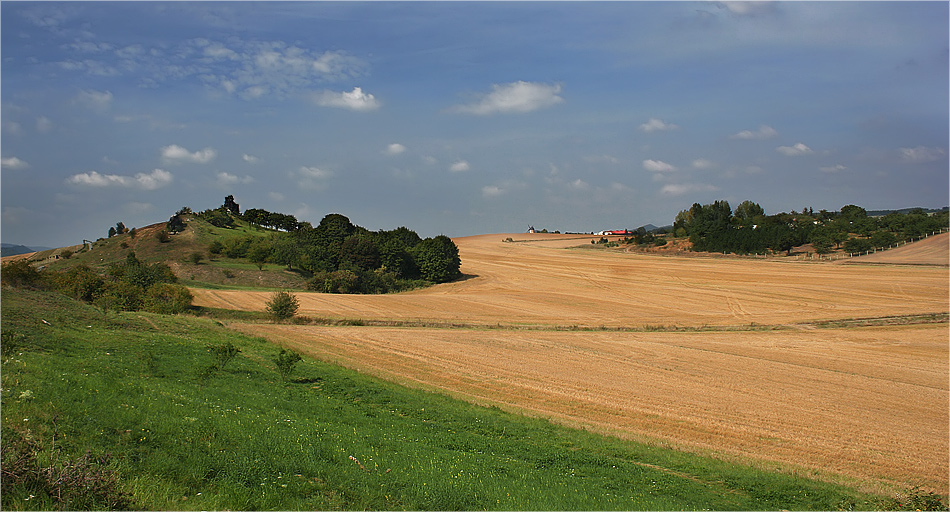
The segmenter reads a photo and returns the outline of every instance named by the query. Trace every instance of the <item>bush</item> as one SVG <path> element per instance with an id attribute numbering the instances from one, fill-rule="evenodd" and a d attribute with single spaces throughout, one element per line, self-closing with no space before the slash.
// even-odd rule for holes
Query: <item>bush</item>
<path id="1" fill-rule="evenodd" d="M 215 362 L 214 367 L 219 370 L 222 369 L 242 351 L 229 342 L 222 345 L 209 345 L 208 349 L 213 355 Z"/>
<path id="2" fill-rule="evenodd" d="M 193 297 L 189 290 L 183 286 L 166 283 L 153 284 L 146 292 L 145 303 L 145 309 L 150 312 L 162 314 L 179 314 L 185 312 L 191 305 Z"/>
<path id="3" fill-rule="evenodd" d="M 161 229 L 156 235 L 156 237 L 160 243 L 166 243 L 170 241 L 170 236 L 169 232 L 165 229 Z"/>
<path id="4" fill-rule="evenodd" d="M 94 304 L 104 310 L 123 311 L 136 311 L 141 309 L 144 301 L 143 296 L 144 294 L 143 289 L 126 281 L 121 280 L 113 282 L 105 281 L 102 290 L 94 300 Z"/>
<path id="5" fill-rule="evenodd" d="M 918 487 L 915 487 L 908 492 L 899 494 L 896 498 L 891 498 L 887 500 L 882 504 L 882 508 L 886 510 L 908 510 L 925 511 L 948 510 L 948 505 L 944 503 L 940 496 L 932 492 L 923 490 Z"/>
<path id="6" fill-rule="evenodd" d="M 200 252 L 196 251 L 192 252 L 189 256 L 189 261 L 196 265 L 200 264 L 201 262 L 204 258 L 204 254 Z"/>
<path id="7" fill-rule="evenodd" d="M 279 320 L 292 318 L 296 313 L 299 307 L 299 302 L 297 298 L 294 294 L 284 291 L 276 291 L 266 305 L 266 311 Z"/>
<path id="8" fill-rule="evenodd" d="M 298 362 L 302 359 L 300 355 L 292 351 L 288 351 L 282 348 L 274 360 L 277 366 L 277 369 L 283 381 L 287 381 L 292 373 L 297 362 Z"/>
<path id="9" fill-rule="evenodd" d="M 97 298 L 102 292 L 105 285 L 104 279 L 100 276 L 87 265 L 84 264 L 73 268 L 63 273 L 58 274 L 55 279 L 58 289 L 64 294 L 76 299 L 86 302 L 91 302 Z"/>
<path id="10" fill-rule="evenodd" d="M 109 467 L 109 457 L 96 457 L 88 450 L 80 458 L 60 462 L 56 461 L 59 452 L 53 451 L 48 465 L 42 465 L 36 455 L 43 450 L 37 441 L 9 428 L 4 428 L 2 438 L 2 505 L 9 510 L 15 501 L 19 507 L 24 499 L 34 500 L 38 509 L 83 510 L 129 510 L 138 508 L 127 493 L 121 491 L 117 476 Z"/>
<path id="11" fill-rule="evenodd" d="M 41 285 L 42 281 L 42 277 L 38 271 L 32 267 L 26 259 L 21 259 L 13 262 L 4 264 L 0 270 L 0 281 L 5 286 L 31 288 L 35 288 Z"/>

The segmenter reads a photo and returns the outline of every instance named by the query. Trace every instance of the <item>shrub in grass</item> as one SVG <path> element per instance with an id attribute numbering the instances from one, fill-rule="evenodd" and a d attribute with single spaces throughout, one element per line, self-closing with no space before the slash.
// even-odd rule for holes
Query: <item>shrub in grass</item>
<path id="1" fill-rule="evenodd" d="M 919 487 L 914 487 L 909 492 L 900 494 L 896 497 L 884 501 L 881 506 L 886 510 L 906 510 L 927 511 L 948 510 L 948 505 L 944 503 L 940 496 L 930 491 L 925 491 Z"/>
<path id="2" fill-rule="evenodd" d="M 117 477 L 109 467 L 109 457 L 94 456 L 88 450 L 80 457 L 59 462 L 58 452 L 50 450 L 51 459 L 47 465 L 41 464 L 36 455 L 43 450 L 40 443 L 11 428 L 4 428 L 2 438 L 2 487 L 3 505 L 7 508 L 17 502 L 32 500 L 36 509 L 82 510 L 127 510 L 137 508 L 128 493 L 120 491 Z"/>
<path id="3" fill-rule="evenodd" d="M 302 359 L 300 355 L 293 351 L 288 351 L 282 348 L 273 361 L 276 363 L 278 371 L 283 381 L 289 380 L 291 374 L 293 373 L 296 363 Z"/>
<path id="4" fill-rule="evenodd" d="M 183 286 L 166 283 L 157 283 L 148 288 L 146 292 L 145 307 L 146 311 L 162 314 L 177 314 L 182 313 L 188 309 L 191 305 L 193 297 L 190 291 Z"/>
<path id="5" fill-rule="evenodd" d="M 266 311 L 279 320 L 292 318 L 296 313 L 299 307 L 299 302 L 297 298 L 294 294 L 284 291 L 276 291 L 266 305 Z"/>
<path id="6" fill-rule="evenodd" d="M 41 283 L 42 277 L 38 271 L 31 266 L 27 260 L 23 259 L 2 265 L 0 273 L 0 281 L 5 286 L 32 288 L 38 287 Z"/>
<path id="7" fill-rule="evenodd" d="M 222 369 L 242 351 L 236 347 L 230 342 L 227 343 L 220 345 L 209 345 L 208 347 L 209 351 L 213 354 L 216 364 L 219 369 Z"/>
<path id="8" fill-rule="evenodd" d="M 203 259 L 204 259 L 204 255 L 202 252 L 196 251 L 190 254 L 188 258 L 190 262 L 196 265 L 200 264 Z"/>

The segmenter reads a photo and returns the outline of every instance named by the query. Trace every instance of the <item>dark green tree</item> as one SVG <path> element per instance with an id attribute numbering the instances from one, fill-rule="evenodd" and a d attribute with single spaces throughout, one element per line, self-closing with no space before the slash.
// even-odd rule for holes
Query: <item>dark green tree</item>
<path id="1" fill-rule="evenodd" d="M 433 238 L 428 238 L 419 243 L 412 251 L 416 263 L 419 268 L 422 278 L 437 283 L 447 282 L 460 276 L 460 259 L 458 249 L 454 242 L 448 237 L 443 234 Z"/>
<path id="2" fill-rule="evenodd" d="M 266 311 L 272 315 L 275 319 L 282 320 L 292 318 L 296 313 L 299 307 L 299 301 L 295 295 L 286 291 L 278 291 L 273 294 L 271 298 L 266 304 Z"/>

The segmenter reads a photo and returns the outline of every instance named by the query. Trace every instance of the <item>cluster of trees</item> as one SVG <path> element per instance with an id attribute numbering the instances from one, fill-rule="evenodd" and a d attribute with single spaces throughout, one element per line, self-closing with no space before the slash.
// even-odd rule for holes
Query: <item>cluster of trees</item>
<path id="1" fill-rule="evenodd" d="M 285 231 L 292 231 L 297 229 L 301 226 L 293 215 L 271 212 L 261 209 L 247 209 L 241 217 L 247 222 L 264 227 L 274 229 Z"/>
<path id="2" fill-rule="evenodd" d="M 131 251 L 124 262 L 112 264 L 103 276 L 85 264 L 62 271 L 52 271 L 38 272 L 24 259 L 3 266 L 2 275 L 4 285 L 42 289 L 53 289 L 78 300 L 93 304 L 105 310 L 122 311 L 134 311 L 143 310 L 164 314 L 182 313 L 190 307 L 193 297 L 187 288 L 176 284 L 177 278 L 167 265 L 160 263 L 147 264 L 137 259 Z"/>
<path id="3" fill-rule="evenodd" d="M 126 233 L 130 231 L 124 224 L 124 223 L 120 221 L 114 227 L 110 227 L 108 233 L 108 237 L 110 238 L 114 236 Z"/>
<path id="4" fill-rule="evenodd" d="M 212 242 L 208 249 L 212 255 L 222 254 L 228 258 L 247 259 L 262 268 L 265 263 L 274 263 L 301 270 L 312 275 L 308 289 L 330 293 L 385 293 L 418 287 L 426 283 L 441 283 L 453 280 L 461 275 L 458 248 L 451 239 L 444 235 L 423 239 L 415 232 L 405 227 L 374 232 L 353 224 L 345 215 L 327 214 L 315 228 L 308 222 L 301 222 L 291 215 L 269 212 L 262 209 L 248 209 L 242 214 L 233 213 L 236 205 L 203 211 L 198 216 L 214 225 L 224 227 L 233 225 L 235 216 L 260 227 L 281 231 L 267 236 L 250 235 Z"/>
<path id="5" fill-rule="evenodd" d="M 947 209 L 930 216 L 918 208 L 907 213 L 893 212 L 881 217 L 870 217 L 865 209 L 854 205 L 847 205 L 837 212 L 822 210 L 816 213 L 812 208 L 767 216 L 761 206 L 751 201 L 744 201 L 733 210 L 727 201 L 716 201 L 711 204 L 701 205 L 695 202 L 690 209 L 681 211 L 676 217 L 673 227 L 675 236 L 688 236 L 695 251 L 728 252 L 740 254 L 759 253 L 771 251 L 789 251 L 796 246 L 811 243 L 817 253 L 822 254 L 838 249 L 856 253 L 878 247 L 885 247 L 948 227 L 949 219 Z"/>

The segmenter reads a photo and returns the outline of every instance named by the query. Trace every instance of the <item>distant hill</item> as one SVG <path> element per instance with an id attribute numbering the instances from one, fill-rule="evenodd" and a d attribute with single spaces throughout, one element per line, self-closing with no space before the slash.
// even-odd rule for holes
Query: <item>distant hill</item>
<path id="1" fill-rule="evenodd" d="M 0 246 L 0 257 L 12 256 L 21 254 L 25 254 L 50 249 L 45 247 L 33 247 L 33 248 L 22 245 L 3 243 Z"/>

